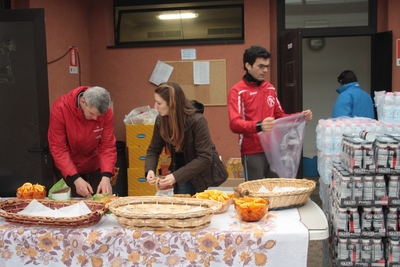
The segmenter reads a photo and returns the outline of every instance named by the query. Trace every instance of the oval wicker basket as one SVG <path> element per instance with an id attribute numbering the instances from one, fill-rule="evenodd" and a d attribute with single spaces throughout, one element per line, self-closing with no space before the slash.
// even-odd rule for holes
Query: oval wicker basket
<path id="1" fill-rule="evenodd" d="M 269 178 L 263 179 L 250 181 L 241 183 L 234 190 L 240 196 L 258 197 L 266 199 L 270 202 L 268 206 L 269 210 L 274 210 L 297 207 L 304 205 L 307 201 L 312 192 L 316 186 L 316 182 L 312 180 L 304 179 L 280 178 Z M 277 193 L 269 192 L 258 192 L 262 186 L 271 191 L 273 190 L 275 186 L 280 187 L 287 187 L 304 188 L 304 189 L 287 192 L 281 192 Z"/>
<path id="2" fill-rule="evenodd" d="M 214 213 L 221 208 L 222 203 L 211 200 L 204 200 L 189 198 L 163 197 L 158 196 L 136 196 L 132 197 L 122 197 L 107 204 L 107 206 L 122 226 L 132 229 L 180 231 L 192 230 L 202 228 L 208 226 Z"/>
<path id="3" fill-rule="evenodd" d="M 18 213 L 26 208 L 33 199 L 23 199 L 14 198 L 5 200 L 0 203 L 0 216 L 4 218 L 4 221 L 32 226 L 70 227 L 86 227 L 97 223 L 107 211 L 106 203 L 99 201 L 83 200 L 70 200 L 66 201 L 62 200 L 36 200 L 45 206 L 54 209 L 58 209 L 75 204 L 81 201 L 84 201 L 85 203 L 91 211 L 89 214 L 73 217 L 58 217 L 60 218 L 41 216 L 34 216 L 19 214 Z"/>

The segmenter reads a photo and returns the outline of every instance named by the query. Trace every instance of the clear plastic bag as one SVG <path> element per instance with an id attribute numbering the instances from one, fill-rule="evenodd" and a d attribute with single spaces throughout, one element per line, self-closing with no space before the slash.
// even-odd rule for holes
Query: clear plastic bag
<path id="1" fill-rule="evenodd" d="M 124 121 L 125 124 L 154 124 L 154 122 L 158 114 L 158 111 L 154 108 L 150 108 L 150 106 L 144 106 L 133 109 L 128 115 L 125 116 Z"/>
<path id="2" fill-rule="evenodd" d="M 279 177 L 290 178 L 295 178 L 297 174 L 298 169 L 301 156 L 306 122 L 304 114 L 300 113 L 275 120 L 274 128 L 269 132 L 259 132 L 258 134 L 264 151 L 272 171 L 278 174 Z"/>

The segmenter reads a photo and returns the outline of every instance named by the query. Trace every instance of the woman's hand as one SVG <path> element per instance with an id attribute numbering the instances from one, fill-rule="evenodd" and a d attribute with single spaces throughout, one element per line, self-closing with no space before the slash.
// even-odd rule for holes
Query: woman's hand
<path id="1" fill-rule="evenodd" d="M 175 178 L 173 174 L 169 174 L 163 179 L 159 179 L 159 185 L 157 185 L 161 188 L 169 188 L 173 187 L 176 182 Z"/>
<path id="2" fill-rule="evenodd" d="M 157 180 L 155 176 L 154 171 L 148 171 L 147 176 L 146 178 L 148 183 L 152 186 L 154 186 L 155 185 Z"/>

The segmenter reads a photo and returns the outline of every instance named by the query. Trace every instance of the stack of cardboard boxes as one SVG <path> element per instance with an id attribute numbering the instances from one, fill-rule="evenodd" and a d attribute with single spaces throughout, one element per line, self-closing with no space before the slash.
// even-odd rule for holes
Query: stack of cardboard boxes
<path id="1" fill-rule="evenodd" d="M 221 187 L 235 187 L 239 185 L 241 183 L 245 181 L 244 176 L 244 172 L 241 160 L 241 158 L 229 158 L 226 163 L 226 168 L 229 176 L 228 177 L 229 179 L 222 184 Z"/>
<path id="2" fill-rule="evenodd" d="M 126 124 L 126 135 L 128 154 L 128 196 L 132 196 L 155 195 L 156 191 L 156 187 L 148 185 L 145 175 L 145 171 L 144 169 L 147 149 L 150 143 L 153 133 L 154 125 L 136 124 Z"/>
<path id="3" fill-rule="evenodd" d="M 134 196 L 155 195 L 156 191 L 155 186 L 150 186 L 147 181 L 145 175 L 145 162 L 147 150 L 153 134 L 154 125 L 138 124 L 126 124 L 126 135 L 128 154 L 128 196 Z M 170 158 L 169 154 L 164 151 L 160 156 L 158 168 L 156 175 L 162 175 L 164 176 L 169 173 L 168 168 L 170 164 Z"/>

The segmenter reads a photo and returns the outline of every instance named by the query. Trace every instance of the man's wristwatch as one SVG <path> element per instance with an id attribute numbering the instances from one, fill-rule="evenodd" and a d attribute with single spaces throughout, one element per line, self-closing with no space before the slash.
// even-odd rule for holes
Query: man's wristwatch
<path id="1" fill-rule="evenodd" d="M 260 122 L 257 122 L 256 127 L 257 132 L 261 132 L 262 130 L 262 121 L 258 121 Z"/>

